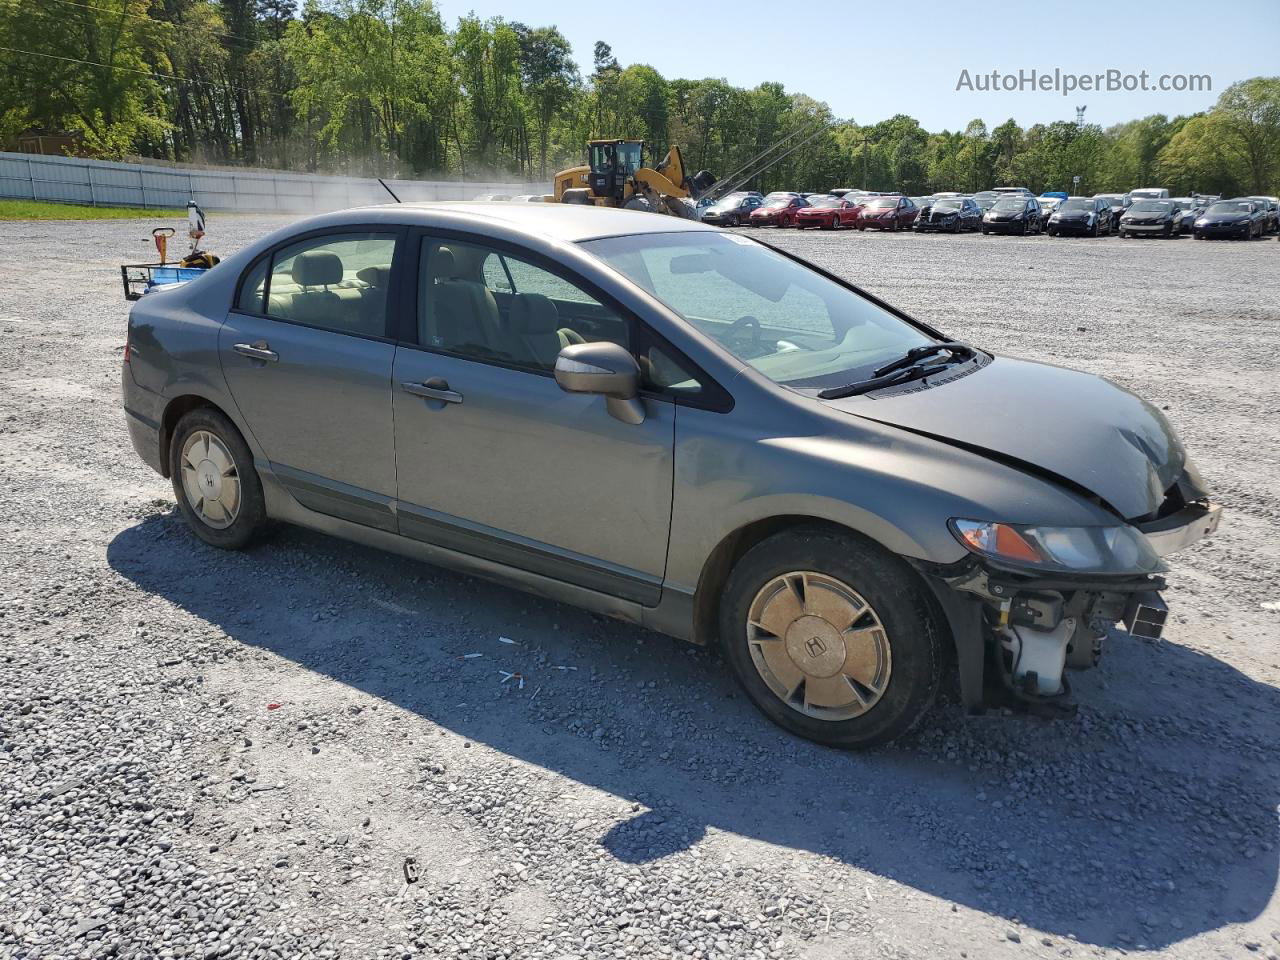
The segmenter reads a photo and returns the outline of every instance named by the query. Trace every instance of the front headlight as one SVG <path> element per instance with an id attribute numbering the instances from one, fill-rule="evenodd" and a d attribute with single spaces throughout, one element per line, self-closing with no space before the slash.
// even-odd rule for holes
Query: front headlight
<path id="1" fill-rule="evenodd" d="M 1157 572 L 1165 568 L 1148 540 L 1141 532 L 1128 525 L 1101 527 L 1053 527 L 1018 525 L 953 518 L 950 528 L 961 544 L 975 553 L 1014 566 L 1046 571 L 1107 574 Z"/>

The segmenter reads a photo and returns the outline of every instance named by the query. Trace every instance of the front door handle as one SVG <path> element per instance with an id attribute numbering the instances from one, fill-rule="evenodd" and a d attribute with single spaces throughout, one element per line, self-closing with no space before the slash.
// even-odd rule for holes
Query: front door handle
<path id="1" fill-rule="evenodd" d="M 425 398 L 438 400 L 448 403 L 460 403 L 464 400 L 462 394 L 452 390 L 445 379 L 440 377 L 434 377 L 422 382 L 401 382 L 401 388 L 410 394 Z"/>
<path id="2" fill-rule="evenodd" d="M 272 362 L 278 362 L 279 354 L 269 348 L 268 343 L 264 340 L 258 340 L 251 344 L 243 343 L 237 343 L 233 345 L 234 351 L 241 355 L 254 359 Z"/>

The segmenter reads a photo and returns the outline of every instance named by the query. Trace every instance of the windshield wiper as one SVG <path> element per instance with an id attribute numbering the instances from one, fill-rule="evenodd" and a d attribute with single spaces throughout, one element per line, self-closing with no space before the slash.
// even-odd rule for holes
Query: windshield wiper
<path id="1" fill-rule="evenodd" d="M 974 355 L 975 349 L 969 345 L 961 342 L 950 341 L 946 342 L 925 344 L 908 350 L 903 356 L 871 372 L 873 378 L 881 377 L 895 370 L 911 366 L 925 358 L 941 352 L 950 352 L 954 359 L 967 359 Z"/>
<path id="2" fill-rule="evenodd" d="M 922 378 L 945 369 L 946 364 L 954 360 L 966 360 L 975 355 L 977 349 L 960 342 L 942 342 L 922 345 L 909 350 L 901 357 L 873 371 L 870 379 L 819 391 L 818 397 L 822 399 L 837 399 L 860 395 L 885 387 Z M 950 354 L 945 360 L 927 365 L 920 363 L 927 358 L 943 352 Z"/>

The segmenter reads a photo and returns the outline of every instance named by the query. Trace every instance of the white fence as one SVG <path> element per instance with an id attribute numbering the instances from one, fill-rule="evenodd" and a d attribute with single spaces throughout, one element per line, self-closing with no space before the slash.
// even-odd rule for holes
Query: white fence
<path id="1" fill-rule="evenodd" d="M 95 205 L 182 208 L 192 197 L 206 210 L 307 213 L 338 209 L 365 204 L 391 202 L 391 197 L 375 179 L 229 170 L 199 170 L 93 160 L 82 158 L 43 156 L 0 152 L 0 197 Z M 520 183 L 387 180 L 388 185 L 402 201 L 471 199 L 480 194 L 511 194 L 544 193 L 549 185 Z"/>

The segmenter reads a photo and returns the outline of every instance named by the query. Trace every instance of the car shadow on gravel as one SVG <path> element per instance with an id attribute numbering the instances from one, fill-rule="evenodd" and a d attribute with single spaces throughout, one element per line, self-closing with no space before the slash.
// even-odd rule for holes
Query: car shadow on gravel
<path id="1" fill-rule="evenodd" d="M 260 648 L 531 764 L 630 801 L 635 812 L 601 828 L 600 842 L 616 859 L 643 864 L 722 833 L 745 839 L 732 853 L 774 863 L 786 877 L 794 849 L 819 854 L 861 907 L 863 885 L 838 864 L 847 864 L 965 907 L 1083 943 L 1118 948 L 1157 948 L 1261 914 L 1277 880 L 1276 812 L 1280 794 L 1280 693 L 1214 658 L 1173 643 L 1117 643 L 1100 669 L 1078 677 L 1081 715 L 1070 721 L 962 717 L 955 705 L 943 705 L 921 732 L 889 748 L 860 755 L 829 750 L 781 734 L 743 701 L 717 657 L 664 637 L 507 589 L 300 530 L 285 529 L 247 554 L 226 554 L 200 544 L 172 513 L 151 516 L 116 535 L 107 550 L 114 571 L 246 646 Z M 335 685 L 333 711 L 342 711 L 351 696 Z M 523 674 L 526 687 L 500 680 L 502 670 Z M 520 646 L 497 643 L 498 635 L 518 638 Z"/>

